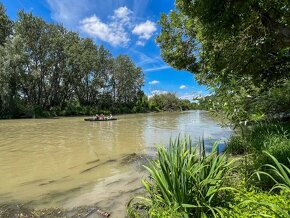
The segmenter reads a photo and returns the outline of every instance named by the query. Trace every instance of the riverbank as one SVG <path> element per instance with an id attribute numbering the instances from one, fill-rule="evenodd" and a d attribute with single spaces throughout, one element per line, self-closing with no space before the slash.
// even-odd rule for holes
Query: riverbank
<path id="1" fill-rule="evenodd" d="M 57 208 L 52 208 L 39 210 L 33 209 L 28 208 L 23 205 L 19 205 L 15 204 L 17 205 L 0 205 L 0 217 L 3 218 L 12 218 L 10 217 L 17 218 L 62 218 L 103 218 L 110 217 L 111 213 L 103 210 L 99 208 L 95 205 L 88 206 L 78 207 L 68 210 Z"/>
<path id="2" fill-rule="evenodd" d="M 95 113 L 85 114 L 82 113 L 80 114 L 66 115 L 62 113 L 58 114 L 60 115 L 50 114 L 50 113 L 46 115 L 42 116 L 35 117 L 31 116 L 24 117 L 10 118 L 0 118 L 0 120 L 13 120 L 40 119 L 56 119 L 67 118 L 71 118 L 84 117 L 82 118 L 89 117 L 95 117 L 96 114 L 103 114 L 106 116 L 112 114 L 114 115 L 112 116 L 122 116 L 138 114 L 148 114 L 153 113 L 151 114 L 157 113 L 172 112 L 177 112 L 196 111 L 201 111 L 199 110 L 185 109 L 183 110 L 156 110 L 148 111 L 136 112 L 132 112 L 116 113 L 114 114 L 110 111 L 103 111 Z M 215 115 L 210 116 L 215 120 L 218 121 L 218 120 Z"/>
<path id="3" fill-rule="evenodd" d="M 102 111 L 94 110 L 92 111 L 94 112 L 86 113 L 80 113 L 66 114 L 65 112 L 55 113 L 50 112 L 46 112 L 40 115 L 36 116 L 24 116 L 12 118 L 8 117 L 0 118 L 0 120 L 19 119 L 57 119 L 69 117 L 88 117 L 94 116 L 97 114 L 101 114 L 108 115 L 112 114 L 115 116 L 125 115 L 138 114 L 158 113 L 167 112 L 176 112 L 189 111 L 193 109 L 188 108 L 190 109 L 174 110 L 149 110 L 137 112 L 131 111 L 126 111 L 123 113 L 115 113 L 112 111 L 106 111 L 100 110 Z"/>
<path id="4" fill-rule="evenodd" d="M 213 152 L 207 155 L 203 154 L 203 142 L 200 146 L 199 152 L 192 148 L 191 142 L 185 139 L 173 142 L 169 148 L 159 147 L 157 161 L 146 167 L 152 179 L 144 182 L 147 194 L 143 196 L 145 200 L 136 199 L 132 200 L 128 208 L 129 217 L 156 217 L 160 218 L 173 217 L 238 217 L 290 217 L 290 135 L 290 123 L 264 123 L 252 126 L 242 135 L 236 135 L 232 136 L 224 153 L 220 154 L 217 149 L 213 147 Z"/>
<path id="5" fill-rule="evenodd" d="M 0 104 L 0 119 L 23 118 L 45 118 L 63 116 L 90 116 L 98 114 L 103 114 L 107 115 L 112 114 L 118 115 L 121 114 L 144 113 L 152 112 L 173 111 L 184 111 L 194 109 L 196 108 L 194 103 L 192 103 L 188 100 L 180 99 L 173 93 L 167 93 L 158 95 L 156 94 L 149 98 L 149 97 L 145 95 L 140 96 L 139 95 L 140 99 L 135 99 L 136 101 L 129 103 L 113 103 L 112 105 L 105 107 L 100 107 L 94 104 L 90 105 L 83 105 L 76 101 L 71 101 L 67 102 L 64 106 L 55 106 L 48 108 L 44 108 L 36 105 L 28 107 L 23 106 L 17 109 L 12 113 L 3 110 Z"/>

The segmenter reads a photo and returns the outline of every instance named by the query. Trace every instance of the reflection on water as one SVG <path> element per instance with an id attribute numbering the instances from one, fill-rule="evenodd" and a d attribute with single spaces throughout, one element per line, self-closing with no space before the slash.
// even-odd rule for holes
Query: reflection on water
<path id="1" fill-rule="evenodd" d="M 144 159 L 135 157 L 150 156 L 154 155 L 154 144 L 167 144 L 170 138 L 176 137 L 180 134 L 190 136 L 193 141 L 197 141 L 202 137 L 212 140 L 228 138 L 231 133 L 230 129 L 223 129 L 203 111 L 192 111 L 179 113 L 160 113 L 129 115 L 118 116 L 118 121 L 98 122 L 84 122 L 82 118 L 43 119 L 29 120 L 0 120 L 0 202 L 21 202 L 37 208 L 50 207 L 72 207 L 97 203 L 103 208 L 113 209 L 116 214 L 124 213 L 124 206 L 128 197 L 141 189 L 140 178 L 145 176 L 141 166 Z M 132 155 L 134 164 L 124 161 L 127 156 Z"/>

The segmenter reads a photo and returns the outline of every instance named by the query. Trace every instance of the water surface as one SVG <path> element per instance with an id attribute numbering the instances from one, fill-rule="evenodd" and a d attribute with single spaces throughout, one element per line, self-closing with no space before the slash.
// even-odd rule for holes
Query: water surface
<path id="1" fill-rule="evenodd" d="M 122 217 L 127 200 L 142 188 L 140 179 L 146 176 L 142 166 L 145 157 L 155 155 L 155 144 L 167 144 L 171 137 L 176 137 L 180 134 L 190 136 L 193 141 L 197 141 L 202 137 L 213 140 L 220 139 L 225 140 L 231 133 L 230 128 L 222 128 L 204 111 L 190 111 L 188 112 L 154 113 L 148 114 L 126 115 L 119 116 L 117 121 L 99 122 L 83 122 L 83 117 L 54 119 L 8 120 L 0 120 L 0 203 L 23 203 L 28 206 L 37 208 L 56 207 L 70 208 L 83 205 L 96 204 L 103 208 L 113 212 L 113 217 Z"/>

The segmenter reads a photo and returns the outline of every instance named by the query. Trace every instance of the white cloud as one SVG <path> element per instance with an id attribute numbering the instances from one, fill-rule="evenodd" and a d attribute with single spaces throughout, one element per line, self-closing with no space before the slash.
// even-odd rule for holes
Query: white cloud
<path id="1" fill-rule="evenodd" d="M 187 89 L 187 86 L 186 85 L 182 85 L 178 88 L 181 89 Z"/>
<path id="2" fill-rule="evenodd" d="M 196 93 L 191 94 L 189 93 L 185 93 L 185 94 L 180 96 L 179 98 L 181 99 L 188 100 L 192 102 L 195 101 L 192 99 L 196 98 L 200 98 L 204 96 L 201 96 L 194 94 Z"/>
<path id="3" fill-rule="evenodd" d="M 114 15 L 110 17 L 109 23 L 105 23 L 100 20 L 100 18 L 95 15 L 86 18 L 81 21 L 81 28 L 84 32 L 101 40 L 109 43 L 114 46 L 124 46 L 124 47 L 129 43 L 130 39 L 127 30 L 130 24 L 131 18 L 130 16 L 133 12 L 130 10 L 125 6 L 119 8 L 114 11 Z"/>
<path id="4" fill-rule="evenodd" d="M 74 31 L 78 31 L 79 23 L 79 21 L 88 16 L 88 14 L 92 15 L 96 10 L 103 11 L 105 6 L 103 3 L 102 5 L 97 7 L 93 0 L 81 0 L 83 1 L 77 0 L 46 0 L 47 3 L 49 7 L 51 15 L 51 18 L 58 23 L 62 24 L 67 28 Z"/>
<path id="5" fill-rule="evenodd" d="M 119 18 L 128 14 L 132 16 L 134 14 L 140 17 L 144 17 L 148 8 L 149 0 L 117 0 L 119 1 L 113 0 L 43 0 L 46 2 L 51 14 L 51 18 L 55 21 L 62 24 L 67 28 L 74 31 L 79 31 L 79 25 L 80 21 L 95 14 L 103 21 L 109 19 L 108 15 L 119 17 Z M 132 25 L 128 31 L 131 32 L 135 24 Z M 120 9 L 114 13 L 112 12 L 116 9 Z"/>
<path id="6" fill-rule="evenodd" d="M 86 18 L 81 21 L 81 29 L 88 34 L 97 38 L 101 40 L 109 43 L 114 46 L 123 45 L 121 46 L 126 46 L 130 40 L 129 36 L 128 35 L 122 22 L 118 22 L 117 20 L 113 20 L 113 22 L 107 24 L 103 22 L 95 15 L 92 16 L 87 18 Z"/>
<path id="7" fill-rule="evenodd" d="M 135 26 L 132 32 L 134 34 L 140 37 L 138 38 L 140 39 L 149 40 L 157 29 L 156 24 L 154 22 L 147 20 L 146 22 L 142 23 L 139 24 Z"/>
<path id="8" fill-rule="evenodd" d="M 170 66 L 164 65 L 166 66 L 156 67 L 144 69 L 142 70 L 145 72 L 150 72 L 163 70 L 171 68 Z"/>
<path id="9" fill-rule="evenodd" d="M 211 95 L 208 93 L 206 93 L 202 91 L 196 91 L 198 92 L 189 93 L 185 93 L 185 94 L 180 96 L 179 98 L 182 99 L 186 99 L 192 101 L 194 101 L 193 98 L 201 98 Z"/>
<path id="10" fill-rule="evenodd" d="M 158 90 L 154 90 L 150 93 L 155 94 L 165 94 L 169 92 L 166 91 Z"/>
<path id="11" fill-rule="evenodd" d="M 130 31 L 134 34 L 138 35 L 139 40 L 135 43 L 140 46 L 145 46 L 145 41 L 150 39 L 155 31 L 157 30 L 156 25 L 154 22 L 147 20 L 146 22 L 136 25 L 133 22 L 133 12 L 125 6 L 115 9 L 113 15 L 108 17 L 108 21 L 106 22 L 102 21 L 100 18 L 95 15 L 88 17 L 84 18 L 80 23 L 81 27 L 81 30 L 88 34 L 101 40 L 109 43 L 114 46 L 121 46 L 126 47 L 130 41 Z M 133 30 L 131 29 L 135 26 Z"/>
<path id="12" fill-rule="evenodd" d="M 159 90 L 153 90 L 152 92 L 151 90 L 151 95 L 147 96 L 150 97 L 148 98 L 153 97 L 153 95 L 167 94 L 168 92 L 167 91 Z"/>
<path id="13" fill-rule="evenodd" d="M 115 16 L 119 18 L 126 18 L 126 20 L 128 16 L 133 13 L 131 10 L 129 10 L 125 5 L 124 7 L 120 7 L 114 11 Z"/>
<path id="14" fill-rule="evenodd" d="M 136 45 L 143 46 L 145 46 L 145 42 L 143 41 L 138 40 L 136 43 Z"/>
<path id="15" fill-rule="evenodd" d="M 193 101 L 193 98 L 196 96 L 193 94 L 186 94 L 179 97 L 181 99 Z"/>
<path id="16" fill-rule="evenodd" d="M 150 81 L 149 84 L 152 85 L 159 84 L 160 82 L 161 81 L 154 80 L 152 81 Z"/>
<path id="17" fill-rule="evenodd" d="M 193 93 L 193 97 L 196 98 L 202 98 L 208 96 L 212 95 L 211 94 L 211 93 L 200 91 L 196 91 L 198 92 Z"/>
<path id="18" fill-rule="evenodd" d="M 114 21 L 115 20 L 120 20 L 118 21 L 124 24 L 130 24 L 131 17 L 130 19 L 130 16 L 134 13 L 125 6 L 124 7 L 120 7 L 114 11 L 114 16 L 112 17 Z"/>
<path id="19" fill-rule="evenodd" d="M 149 20 L 141 24 L 136 23 L 136 15 L 141 17 L 147 6 L 149 0 L 140 1 L 138 0 L 118 0 L 120 1 L 112 0 L 101 1 L 91 0 L 46 0 L 47 3 L 51 12 L 51 18 L 56 21 L 63 24 L 67 28 L 71 30 L 78 31 L 80 30 L 89 35 L 98 39 L 109 43 L 114 46 L 121 46 L 126 47 L 130 41 L 131 35 L 133 31 L 137 33 L 138 37 L 135 43 L 139 46 L 145 46 L 146 40 L 150 39 L 156 28 L 156 24 Z M 107 15 L 111 13 L 110 17 Z M 96 15 L 93 14 L 97 11 Z M 128 9 L 132 7 L 132 10 Z M 146 24 L 149 26 L 146 28 Z"/>

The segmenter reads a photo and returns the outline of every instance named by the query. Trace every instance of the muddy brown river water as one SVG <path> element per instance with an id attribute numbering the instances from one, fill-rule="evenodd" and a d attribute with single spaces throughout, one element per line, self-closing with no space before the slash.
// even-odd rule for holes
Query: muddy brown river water
<path id="1" fill-rule="evenodd" d="M 97 204 L 101 208 L 112 212 L 112 217 L 125 217 L 125 205 L 131 197 L 142 190 L 141 178 L 147 177 L 142 166 L 147 158 L 154 157 L 155 151 L 155 144 L 168 144 L 170 137 L 174 138 L 180 134 L 190 136 L 193 141 L 198 141 L 202 136 L 208 140 L 227 139 L 232 131 L 228 128 L 221 128 L 205 111 L 186 111 L 188 112 L 155 113 L 118 116 L 118 121 L 98 122 L 85 122 L 82 117 L 51 119 L 0 120 L 0 203 L 21 203 L 27 206 L 40 209 L 52 207 L 69 208 L 85 205 Z"/>

